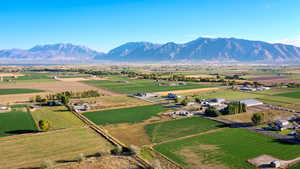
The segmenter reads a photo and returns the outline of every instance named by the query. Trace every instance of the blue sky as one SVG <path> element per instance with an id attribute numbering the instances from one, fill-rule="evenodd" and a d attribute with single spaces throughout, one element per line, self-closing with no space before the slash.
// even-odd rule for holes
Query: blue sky
<path id="1" fill-rule="evenodd" d="M 300 43 L 300 0 L 25 0 L 1 0 L 0 13 L 0 49 L 15 48 L 29 48 L 38 44 L 61 43 L 72 43 L 85 46 L 105 52 L 126 42 L 133 41 L 149 41 L 159 43 L 163 43 L 171 41 L 181 43 L 189 41 L 201 36 L 218 37 L 233 37 L 274 42 Z"/>

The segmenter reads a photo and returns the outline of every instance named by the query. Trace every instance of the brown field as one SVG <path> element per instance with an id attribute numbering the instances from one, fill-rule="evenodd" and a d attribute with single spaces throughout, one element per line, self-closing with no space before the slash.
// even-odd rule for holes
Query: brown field
<path id="1" fill-rule="evenodd" d="M 19 73 L 0 73 L 0 77 L 14 77 L 25 76 L 23 74 Z"/>
<path id="2" fill-rule="evenodd" d="M 193 75 L 186 75 L 186 77 L 195 78 L 214 78 L 216 77 L 212 75 L 202 74 L 197 74 Z"/>
<path id="3" fill-rule="evenodd" d="M 149 102 L 148 102 L 138 99 L 124 95 L 119 95 L 117 96 L 103 96 L 95 98 L 84 98 L 77 100 L 78 99 L 73 99 L 72 102 L 81 101 L 89 102 L 92 103 L 91 105 L 92 111 L 99 110 L 104 110 L 115 109 L 132 107 L 148 105 L 153 104 Z M 94 102 L 96 104 L 93 104 Z"/>
<path id="4" fill-rule="evenodd" d="M 298 74 L 300 74 L 300 70 L 290 70 L 292 71 L 288 71 L 287 73 Z"/>
<path id="5" fill-rule="evenodd" d="M 182 90 L 168 91 L 160 92 L 156 92 L 153 94 L 163 95 L 167 95 L 169 93 L 179 94 L 190 93 L 204 92 L 205 91 L 217 90 L 220 88 L 214 87 L 210 88 L 206 88 L 192 89 Z"/>
<path id="6" fill-rule="evenodd" d="M 293 79 L 288 78 L 283 76 L 262 76 L 260 77 L 250 78 L 251 81 L 256 81 L 264 84 L 271 85 L 269 84 L 280 83 L 286 83 L 299 82 L 299 80 Z"/>
<path id="7" fill-rule="evenodd" d="M 290 117 L 294 115 L 293 114 L 289 112 L 284 111 L 272 110 L 266 110 L 261 113 L 264 113 L 264 122 L 267 122 L 271 120 L 276 120 L 281 119 L 286 117 Z M 245 113 L 237 114 L 221 116 L 221 118 L 227 120 L 239 123 L 252 123 L 251 118 L 254 113 L 255 112 L 249 112 Z"/>
<path id="8" fill-rule="evenodd" d="M 24 102 L 37 95 L 46 95 L 50 93 L 56 93 L 66 91 L 81 91 L 92 90 L 96 90 L 103 94 L 108 95 L 117 95 L 116 93 L 103 89 L 88 85 L 80 82 L 72 81 L 54 81 L 56 82 L 30 83 L 32 82 L 18 83 L 10 83 L 0 84 L 0 89 L 15 88 L 21 88 L 36 89 L 43 90 L 47 91 L 42 93 L 26 94 L 21 94 L 1 95 L 0 98 L 0 104 L 14 103 L 19 102 Z"/>
<path id="9" fill-rule="evenodd" d="M 94 154 L 98 152 L 110 151 L 113 147 L 108 141 L 98 135 L 88 128 L 75 128 L 71 129 L 61 130 L 51 132 L 47 132 L 38 134 L 28 134 L 10 137 L 4 137 L 0 139 L 1 154 L 0 155 L 0 169 L 12 169 L 24 167 L 25 168 L 29 168 L 40 167 L 44 160 L 51 160 L 55 164 L 60 164 L 64 162 L 59 162 L 59 160 L 74 160 L 82 153 L 86 155 L 90 155 Z"/>
<path id="10" fill-rule="evenodd" d="M 139 163 L 133 158 L 129 156 L 112 156 L 106 155 L 108 156 L 103 156 L 98 158 L 90 159 L 88 160 L 90 161 L 80 162 L 82 163 L 75 162 L 74 164 L 66 166 L 61 166 L 54 169 L 142 169 L 139 165 Z"/>
<path id="11" fill-rule="evenodd" d="M 122 142 L 128 145 L 133 145 L 140 146 L 152 144 L 151 143 L 150 139 L 146 132 L 144 128 L 145 125 L 150 124 L 154 122 L 160 122 L 170 120 L 170 118 L 166 116 L 162 116 L 160 117 L 152 117 L 152 118 L 140 123 L 131 124 L 125 123 L 120 124 L 108 125 L 104 126 L 105 129 L 113 136 Z"/>

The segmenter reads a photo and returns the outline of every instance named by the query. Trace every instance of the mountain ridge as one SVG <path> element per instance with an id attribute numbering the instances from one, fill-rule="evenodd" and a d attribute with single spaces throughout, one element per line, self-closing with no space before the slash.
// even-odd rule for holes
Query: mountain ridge
<path id="1" fill-rule="evenodd" d="M 203 60 L 208 61 L 229 61 L 244 62 L 267 61 L 287 61 L 300 60 L 300 47 L 278 43 L 274 43 L 274 44 L 262 41 L 257 41 L 234 38 L 208 38 L 200 37 L 196 39 L 185 43 L 166 42 L 168 43 L 159 44 L 148 42 L 128 42 L 113 49 L 106 53 L 96 51 L 84 46 L 76 45 L 69 43 L 62 43 L 41 45 L 37 45 L 29 49 L 8 49 L 0 50 L 0 59 L 31 60 L 84 60 L 88 61 L 99 60 L 103 60 L 125 62 L 139 62 L 184 61 L 199 61 Z"/>

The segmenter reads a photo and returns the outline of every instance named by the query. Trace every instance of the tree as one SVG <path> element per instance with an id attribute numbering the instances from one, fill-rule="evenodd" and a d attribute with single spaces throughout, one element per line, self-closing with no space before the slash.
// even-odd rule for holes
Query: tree
<path id="1" fill-rule="evenodd" d="M 187 98 L 186 98 L 182 100 L 181 103 L 182 105 L 186 106 L 188 102 Z"/>
<path id="2" fill-rule="evenodd" d="M 205 111 L 204 113 L 209 116 L 216 117 L 222 114 L 214 107 L 208 107 Z"/>
<path id="3" fill-rule="evenodd" d="M 259 113 L 254 113 L 251 118 L 252 122 L 256 125 L 260 124 L 263 120 L 264 115 L 262 113 L 258 112 Z"/>
<path id="4" fill-rule="evenodd" d="M 65 105 L 67 105 L 68 104 L 70 100 L 68 96 L 64 95 L 62 95 L 61 98 L 61 102 Z"/>
<path id="5" fill-rule="evenodd" d="M 52 124 L 53 123 L 49 120 L 40 120 L 38 123 L 39 127 L 41 131 L 47 131 L 51 128 Z"/>

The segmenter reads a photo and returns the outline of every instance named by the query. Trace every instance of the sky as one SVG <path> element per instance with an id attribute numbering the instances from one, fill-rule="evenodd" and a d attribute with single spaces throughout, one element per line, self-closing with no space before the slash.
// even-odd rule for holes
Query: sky
<path id="1" fill-rule="evenodd" d="M 72 43 L 78 45 L 83 45 L 99 51 L 106 52 L 124 43 L 134 41 L 148 41 L 156 43 L 163 43 L 170 42 L 183 43 L 201 37 L 233 37 L 254 40 L 259 40 L 271 42 L 283 42 L 300 46 L 300 0 L 25 0 L 0 0 L 1 4 L 0 9 L 0 49 L 18 48 L 27 49 L 37 45 L 57 43 Z"/>

